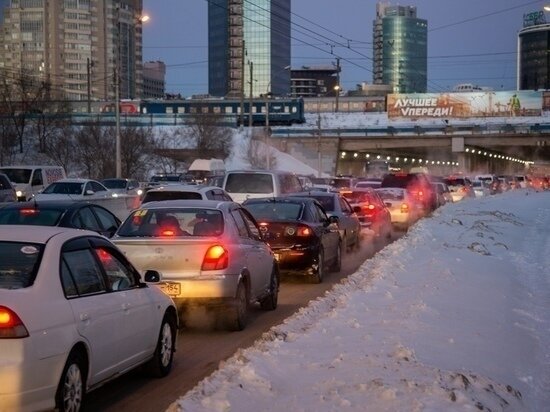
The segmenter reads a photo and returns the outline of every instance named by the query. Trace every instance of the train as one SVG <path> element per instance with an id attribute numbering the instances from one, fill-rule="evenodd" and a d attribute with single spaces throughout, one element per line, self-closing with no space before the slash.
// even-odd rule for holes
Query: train
<path id="1" fill-rule="evenodd" d="M 119 105 L 121 115 L 126 118 L 131 116 L 152 117 L 176 118 L 193 120 L 195 116 L 202 114 L 220 115 L 224 124 L 239 126 L 242 122 L 244 127 L 251 124 L 255 126 L 267 125 L 286 125 L 301 124 L 305 122 L 304 103 L 303 98 L 286 98 L 252 99 L 252 118 L 250 118 L 250 100 L 219 98 L 208 98 L 206 99 L 181 99 L 175 100 L 156 99 L 122 100 Z M 114 102 L 92 102 L 92 113 L 115 114 L 116 107 Z M 73 112 L 85 112 L 87 108 L 87 102 L 71 102 Z M 241 116 L 241 103 L 243 107 L 243 116 Z"/>

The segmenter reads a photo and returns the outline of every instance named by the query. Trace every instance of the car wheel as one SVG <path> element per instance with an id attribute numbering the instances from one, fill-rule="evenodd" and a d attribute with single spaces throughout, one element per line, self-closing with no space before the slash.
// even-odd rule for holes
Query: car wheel
<path id="1" fill-rule="evenodd" d="M 71 352 L 63 370 L 56 394 L 56 403 L 57 409 L 61 412 L 78 412 L 81 408 L 86 389 L 85 380 L 85 359 L 77 352 Z"/>
<path id="2" fill-rule="evenodd" d="M 175 335 L 177 332 L 175 318 L 169 314 L 165 314 L 162 322 L 156 347 L 153 358 L 149 362 L 147 366 L 151 374 L 156 377 L 165 377 L 171 370 L 173 362 L 173 354 L 175 350 Z"/>
<path id="3" fill-rule="evenodd" d="M 322 247 L 319 247 L 319 249 L 317 259 L 317 264 L 315 269 L 314 267 L 314 272 L 311 278 L 312 278 L 313 283 L 321 283 L 323 279 L 324 271 L 324 253 Z"/>
<path id="4" fill-rule="evenodd" d="M 336 256 L 334 261 L 330 269 L 334 272 L 339 272 L 341 269 L 342 252 L 343 248 L 341 243 L 339 243 L 336 250 Z"/>
<path id="5" fill-rule="evenodd" d="M 247 319 L 248 302 L 245 284 L 243 282 L 239 282 L 236 293 L 236 295 L 227 311 L 228 315 L 227 324 L 228 329 L 234 331 L 240 331 L 244 329 L 246 325 Z"/>
<path id="6" fill-rule="evenodd" d="M 279 280 L 279 274 L 276 265 L 274 265 L 272 271 L 270 282 L 270 294 L 260 301 L 260 305 L 261 309 L 270 311 L 276 309 L 278 304 Z"/>

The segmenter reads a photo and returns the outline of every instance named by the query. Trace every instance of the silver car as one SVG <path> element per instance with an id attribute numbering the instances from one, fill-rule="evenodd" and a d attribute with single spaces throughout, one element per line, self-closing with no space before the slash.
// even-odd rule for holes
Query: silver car
<path id="1" fill-rule="evenodd" d="M 235 202 L 200 200 L 168 200 L 148 203 L 133 212 L 123 223 L 112 240 L 142 273 L 152 269 L 161 273 L 157 283 L 163 291 L 174 299 L 180 312 L 181 320 L 185 323 L 186 311 L 196 304 L 215 309 L 222 308 L 217 313 L 230 330 L 243 330 L 246 324 L 248 306 L 256 302 L 265 310 L 274 310 L 277 306 L 279 286 L 279 270 L 272 251 L 264 241 L 257 223 L 247 210 Z"/>
<path id="2" fill-rule="evenodd" d="M 7 202 L 13 202 L 17 201 L 17 198 L 15 189 L 5 174 L 0 173 L 0 204 Z"/>

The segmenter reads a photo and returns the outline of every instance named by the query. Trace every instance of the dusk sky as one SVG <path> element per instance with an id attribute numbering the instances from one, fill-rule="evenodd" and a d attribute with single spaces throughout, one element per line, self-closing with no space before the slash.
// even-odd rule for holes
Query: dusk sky
<path id="1" fill-rule="evenodd" d="M 417 17 L 428 20 L 428 91 L 433 92 L 448 90 L 460 83 L 470 83 L 491 87 L 495 90 L 511 90 L 516 88 L 516 64 L 517 34 L 523 25 L 523 14 L 539 10 L 550 1 L 506 0 L 403 0 L 389 2 L 395 4 L 417 6 Z M 375 16 L 377 0 L 292 0 L 292 67 L 335 63 L 336 57 L 340 57 L 342 69 L 341 82 L 344 90 L 355 89 L 356 85 L 363 82 L 372 83 L 372 23 Z M 207 0 L 144 0 L 144 10 L 152 18 L 143 26 L 143 61 L 162 60 L 167 66 L 167 92 L 178 92 L 185 96 L 208 93 L 207 36 Z M 550 14 L 545 17 L 550 23 Z"/>

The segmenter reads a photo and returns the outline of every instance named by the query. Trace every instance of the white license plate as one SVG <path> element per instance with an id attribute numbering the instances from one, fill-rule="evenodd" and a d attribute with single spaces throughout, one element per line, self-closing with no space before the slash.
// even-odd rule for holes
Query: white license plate
<path id="1" fill-rule="evenodd" d="M 181 285 L 178 283 L 167 283 L 163 284 L 158 285 L 162 291 L 166 294 L 172 297 L 180 295 L 181 291 Z"/>

